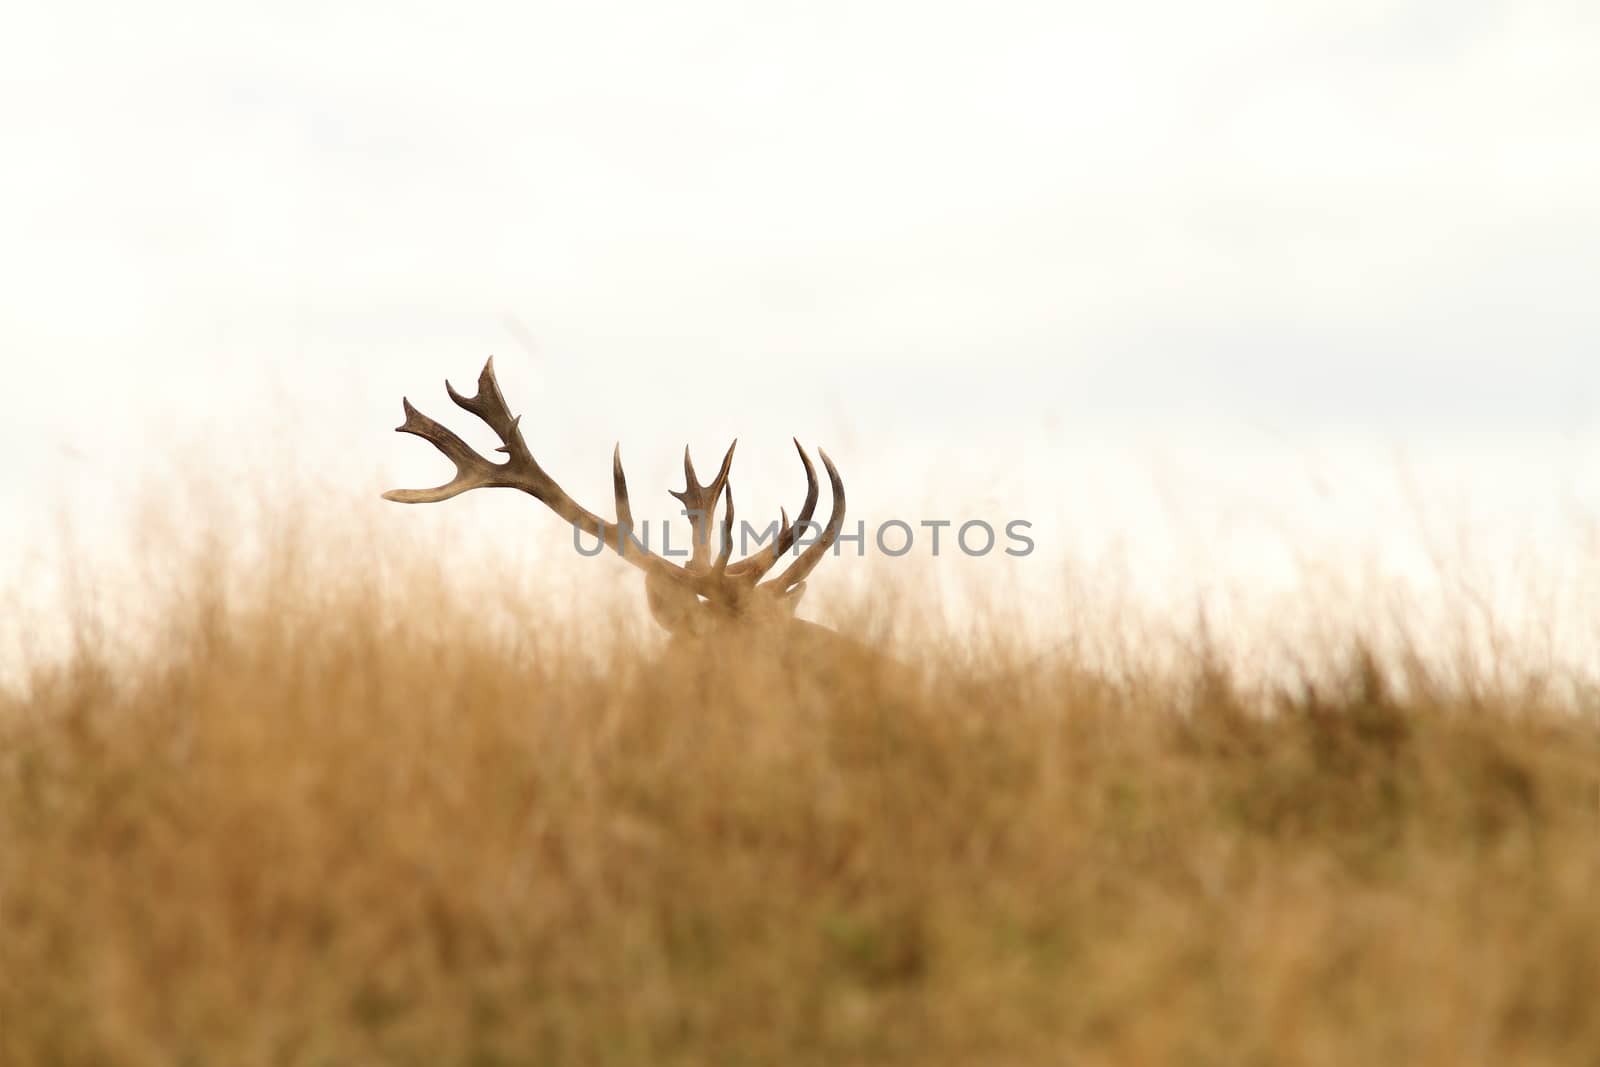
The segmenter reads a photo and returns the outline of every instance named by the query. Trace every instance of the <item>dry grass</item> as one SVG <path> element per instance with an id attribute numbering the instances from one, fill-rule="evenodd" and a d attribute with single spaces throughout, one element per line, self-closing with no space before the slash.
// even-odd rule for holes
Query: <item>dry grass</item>
<path id="1" fill-rule="evenodd" d="M 1098 677 L 1064 656 L 1014 665 L 1001 638 L 972 663 L 895 669 L 795 674 L 753 655 L 675 666 L 596 618 L 582 632 L 616 632 L 600 656 L 578 655 L 575 627 L 482 626 L 485 608 L 452 596 L 435 572 L 405 583 L 375 566 L 315 567 L 290 550 L 241 586 L 203 551 L 149 616 L 165 635 L 153 652 L 113 656 L 89 630 L 65 664 L 35 666 L 23 694 L 0 698 L 0 1061 L 6 1064 L 917 1064 L 1600 1064 L 1600 737 L 1592 711 L 1556 706 L 1537 689 L 1453 696 L 1417 672 L 1387 683 L 1355 644 L 1343 682 L 1295 699 L 1246 698 L 1203 653 L 1178 677 Z"/>

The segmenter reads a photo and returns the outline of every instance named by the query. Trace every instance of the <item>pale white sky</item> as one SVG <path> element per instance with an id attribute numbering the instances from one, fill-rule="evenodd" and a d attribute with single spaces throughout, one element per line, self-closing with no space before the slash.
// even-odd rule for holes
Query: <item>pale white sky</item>
<path id="1" fill-rule="evenodd" d="M 1177 488 L 1241 486 L 1272 504 L 1262 470 L 1302 488 L 1317 458 L 1422 449 L 1454 485 L 1502 467 L 1490 489 L 1569 481 L 1592 466 L 1600 396 L 1600 8 L 1588 0 L 1221 0 L 1215 3 L 690 2 L 671 4 L 22 3 L 10 4 L 0 45 L 0 351 L 7 390 L 0 451 L 21 469 L 0 488 L 0 531 L 13 547 L 48 532 L 51 500 L 88 517 L 177 445 L 205 466 L 291 449 L 362 502 L 390 484 L 428 484 L 439 468 L 425 444 L 393 435 L 401 394 L 459 426 L 440 380 L 467 385 L 492 352 L 536 451 L 579 497 L 608 512 L 608 449 L 620 438 L 637 498 L 664 508 L 685 437 L 710 462 L 729 436 L 742 437 L 738 485 L 752 516 L 800 495 L 788 435 L 827 446 L 846 471 L 854 515 L 882 516 L 948 493 L 1006 516 L 1072 504 L 1075 538 L 1114 537 L 1170 506 L 1152 480 L 1112 500 L 1127 471 L 1175 463 Z M 462 515 L 499 514 L 500 504 L 463 504 Z"/>

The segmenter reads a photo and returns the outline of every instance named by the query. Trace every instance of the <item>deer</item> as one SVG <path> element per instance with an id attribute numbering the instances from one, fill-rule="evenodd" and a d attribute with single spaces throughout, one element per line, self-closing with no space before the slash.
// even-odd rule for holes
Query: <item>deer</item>
<path id="1" fill-rule="evenodd" d="M 816 468 L 798 439 L 793 440 L 806 476 L 807 492 L 794 524 L 782 508 L 776 538 L 745 558 L 732 560 L 735 511 L 730 476 L 737 438 L 728 448 L 716 475 L 705 485 L 699 481 L 687 445 L 684 454 L 685 489 L 668 492 L 682 504 L 693 528 L 692 548 L 683 565 L 655 553 L 634 536 L 634 520 L 619 444 L 613 448 L 612 469 L 616 521 L 608 522 L 575 501 L 536 461 L 498 384 L 491 356 L 480 373 L 475 396 L 463 396 L 446 380 L 448 397 L 459 407 L 487 425 L 499 439 L 507 460 L 498 463 L 478 453 L 453 431 L 421 412 L 403 397 L 404 421 L 395 431 L 426 439 L 455 466 L 455 475 L 442 485 L 427 489 L 398 489 L 382 493 L 386 500 L 408 504 L 438 503 L 479 488 L 512 488 L 526 492 L 585 535 L 597 539 L 644 574 L 647 602 L 652 616 L 677 646 L 731 640 L 772 638 L 780 649 L 801 654 L 863 652 L 862 646 L 828 628 L 794 616 L 810 574 L 824 558 L 842 530 L 847 500 L 839 472 L 826 452 L 818 448 L 831 487 L 831 514 L 817 539 L 807 544 L 776 577 L 765 577 L 797 544 L 801 530 L 815 528 L 811 520 L 820 496 Z M 720 547 L 713 555 L 711 534 L 718 502 L 723 504 Z"/>

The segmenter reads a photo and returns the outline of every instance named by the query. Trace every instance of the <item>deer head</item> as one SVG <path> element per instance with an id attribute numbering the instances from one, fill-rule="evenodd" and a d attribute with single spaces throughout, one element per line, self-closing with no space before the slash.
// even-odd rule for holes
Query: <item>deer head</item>
<path id="1" fill-rule="evenodd" d="M 396 430 L 425 438 L 453 463 L 457 472 L 450 481 L 433 489 L 388 491 L 384 499 L 405 503 L 436 503 L 477 488 L 512 487 L 532 495 L 584 534 L 597 538 L 645 575 L 648 603 L 656 621 L 675 636 L 698 637 L 728 627 L 791 619 L 809 576 L 839 535 L 845 512 L 845 494 L 840 476 L 826 453 L 819 451 L 830 482 L 833 511 L 818 540 L 806 546 L 775 579 L 761 580 L 796 543 L 800 529 L 808 528 L 820 492 L 815 469 L 797 439 L 795 445 L 807 477 L 807 493 L 796 523 L 791 524 L 782 510 L 776 539 L 745 559 L 732 561 L 734 505 L 729 477 L 736 441 L 729 448 L 716 475 L 709 484 L 700 485 L 686 447 L 684 459 L 686 487 L 674 493 L 690 517 L 694 533 L 690 558 L 681 565 L 652 552 L 637 537 L 618 445 L 612 463 L 616 521 L 611 524 L 579 505 L 544 471 L 532 455 L 498 385 L 491 357 L 480 374 L 476 396 L 463 397 L 446 381 L 446 390 L 455 404 L 484 422 L 499 438 L 507 460 L 500 464 L 480 455 L 453 432 L 404 401 L 405 421 Z M 711 534 L 718 500 L 724 500 L 721 546 L 713 556 Z"/>

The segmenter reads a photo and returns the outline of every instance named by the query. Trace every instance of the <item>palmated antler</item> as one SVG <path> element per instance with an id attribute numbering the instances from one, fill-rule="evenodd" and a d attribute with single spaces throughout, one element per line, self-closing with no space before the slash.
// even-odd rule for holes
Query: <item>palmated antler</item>
<path id="1" fill-rule="evenodd" d="M 833 496 L 832 514 L 822 534 L 775 579 L 761 584 L 760 580 L 797 541 L 799 528 L 809 525 L 819 494 L 815 469 L 797 439 L 795 444 L 806 473 L 808 490 L 797 524 L 791 526 L 785 512 L 775 541 L 745 559 L 731 563 L 734 508 L 729 477 L 735 444 L 730 445 L 716 477 L 707 485 L 699 485 L 687 447 L 685 451 L 686 490 L 672 493 L 688 510 L 696 534 L 689 564 L 683 567 L 651 552 L 633 537 L 633 516 L 618 446 L 613 453 L 613 482 L 617 523 L 608 523 L 573 500 L 537 463 L 521 435 L 518 416 L 512 415 L 497 383 L 491 356 L 480 373 L 476 395 L 464 398 L 446 381 L 447 393 L 455 404 L 482 420 L 503 442 L 497 451 L 507 454 L 505 463 L 496 463 L 479 454 L 453 432 L 404 401 L 405 421 L 397 430 L 427 439 L 457 467 L 453 479 L 433 489 L 384 492 L 384 498 L 403 503 L 436 503 L 476 488 L 507 487 L 528 492 L 582 532 L 597 538 L 648 575 L 738 611 L 756 590 L 792 602 L 804 589 L 804 579 L 827 552 L 842 528 L 846 500 L 841 480 L 827 453 L 821 453 Z M 710 559 L 710 531 L 717 500 L 726 496 L 722 543 L 715 559 Z"/>

